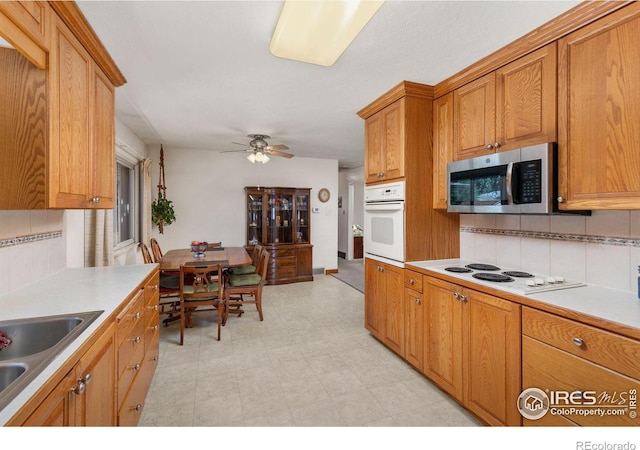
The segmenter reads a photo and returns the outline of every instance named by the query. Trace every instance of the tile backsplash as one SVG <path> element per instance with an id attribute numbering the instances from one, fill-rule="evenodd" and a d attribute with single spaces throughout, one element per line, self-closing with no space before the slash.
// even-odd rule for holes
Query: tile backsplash
<path id="1" fill-rule="evenodd" d="M 0 295 L 10 292 L 63 270 L 66 268 L 66 239 L 63 229 L 64 210 L 38 210 L 30 211 L 18 210 L 14 211 L 0 210 Z"/>
<path id="2" fill-rule="evenodd" d="M 536 273 L 565 276 L 565 278 L 625 291 L 635 292 L 637 288 L 638 267 L 640 263 L 640 211 L 593 211 L 591 216 L 555 215 L 546 216 L 488 215 L 462 214 L 460 222 L 460 257 Z"/>

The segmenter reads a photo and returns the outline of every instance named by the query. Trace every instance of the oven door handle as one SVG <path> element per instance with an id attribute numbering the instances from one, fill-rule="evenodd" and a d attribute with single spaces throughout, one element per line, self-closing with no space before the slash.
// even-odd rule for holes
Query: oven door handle
<path id="1" fill-rule="evenodd" d="M 399 211 L 404 210 L 404 202 L 379 202 L 375 203 L 365 203 L 365 208 L 364 206 L 365 211 Z"/>
<path id="2" fill-rule="evenodd" d="M 514 163 L 510 161 L 507 166 L 506 173 L 506 185 L 507 201 L 509 205 L 514 205 L 513 198 L 513 173 Z"/>

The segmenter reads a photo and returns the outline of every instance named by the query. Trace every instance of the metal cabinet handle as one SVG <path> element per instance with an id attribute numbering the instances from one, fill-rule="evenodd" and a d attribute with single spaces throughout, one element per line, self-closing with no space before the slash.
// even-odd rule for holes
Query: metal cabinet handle
<path id="1" fill-rule="evenodd" d="M 454 298 L 459 299 L 460 295 L 458 292 L 454 292 L 453 294 Z"/>
<path id="2" fill-rule="evenodd" d="M 133 319 L 137 319 L 136 320 L 140 318 L 141 316 L 140 312 L 135 312 L 137 313 L 133 314 Z"/>
<path id="3" fill-rule="evenodd" d="M 75 386 L 71 388 L 71 392 L 77 395 L 83 395 L 86 390 L 86 386 L 90 383 L 91 379 L 92 379 L 91 374 L 86 374 L 84 377 L 80 378 L 79 377 Z"/>
<path id="4" fill-rule="evenodd" d="M 467 296 L 462 294 L 460 294 L 459 299 L 459 300 L 464 302 L 467 301 Z"/>
<path id="5" fill-rule="evenodd" d="M 141 365 L 138 363 L 136 364 L 128 367 L 132 370 L 136 371 L 140 369 Z"/>
<path id="6" fill-rule="evenodd" d="M 491 144 L 487 144 L 486 147 L 486 149 L 491 150 L 493 149 L 493 146 Z"/>
<path id="7" fill-rule="evenodd" d="M 140 343 L 141 341 L 141 337 L 139 336 L 136 337 L 131 340 L 136 344 Z"/>
<path id="8" fill-rule="evenodd" d="M 133 411 L 139 411 L 142 407 L 142 405 L 140 404 L 135 405 L 137 406 L 131 407 L 132 412 Z"/>
<path id="9" fill-rule="evenodd" d="M 557 197 L 557 202 L 559 203 L 563 203 L 565 201 L 564 197 L 560 196 Z"/>
<path id="10" fill-rule="evenodd" d="M 421 299 L 419 298 L 415 298 L 416 305 L 417 304 L 421 304 Z"/>
<path id="11" fill-rule="evenodd" d="M 584 345 L 584 341 L 581 339 L 577 337 L 574 337 L 572 340 L 575 345 L 579 347 L 582 347 Z"/>
<path id="12" fill-rule="evenodd" d="M 416 284 L 415 283 L 415 280 L 412 278 L 409 279 L 409 284 L 412 285 Z"/>
<path id="13" fill-rule="evenodd" d="M 95 203 L 93 204 L 99 203 L 100 199 L 100 197 L 93 197 L 90 199 L 91 203 Z"/>
<path id="14" fill-rule="evenodd" d="M 497 142 L 493 144 L 493 147 L 496 149 L 500 147 L 500 143 Z"/>

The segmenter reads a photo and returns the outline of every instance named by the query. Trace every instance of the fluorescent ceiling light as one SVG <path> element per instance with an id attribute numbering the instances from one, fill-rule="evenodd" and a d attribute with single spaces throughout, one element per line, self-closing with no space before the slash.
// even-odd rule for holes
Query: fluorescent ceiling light
<path id="1" fill-rule="evenodd" d="M 325 1 L 287 0 L 284 5 L 270 44 L 271 53 L 279 57 L 325 66 L 332 66 L 348 46 L 383 4 L 385 0 L 329 0 Z"/>

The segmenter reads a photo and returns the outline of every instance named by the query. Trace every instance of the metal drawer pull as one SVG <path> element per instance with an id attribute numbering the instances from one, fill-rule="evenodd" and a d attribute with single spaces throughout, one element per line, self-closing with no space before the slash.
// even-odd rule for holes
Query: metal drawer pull
<path id="1" fill-rule="evenodd" d="M 454 292 L 453 296 L 455 297 L 453 298 L 459 299 L 460 295 L 459 293 L 455 292 Z"/>
<path id="2" fill-rule="evenodd" d="M 584 345 L 584 341 L 581 339 L 576 337 L 572 339 L 573 342 L 576 346 L 581 347 Z"/>
<path id="3" fill-rule="evenodd" d="M 137 370 L 136 371 L 140 369 L 140 367 L 141 367 L 139 363 L 136 364 L 128 367 L 133 370 Z"/>
<path id="4" fill-rule="evenodd" d="M 412 278 L 409 279 L 409 284 L 412 285 L 416 284 L 415 283 L 415 280 Z"/>
<path id="5" fill-rule="evenodd" d="M 459 300 L 464 302 L 465 301 L 467 300 L 467 296 L 462 294 L 459 296 Z"/>
<path id="6" fill-rule="evenodd" d="M 421 299 L 420 298 L 416 298 L 415 300 L 416 304 L 420 304 L 421 303 Z"/>
<path id="7" fill-rule="evenodd" d="M 136 337 L 131 340 L 136 344 L 140 343 L 141 341 L 140 335 Z"/>
<path id="8" fill-rule="evenodd" d="M 142 405 L 141 404 L 137 404 L 136 406 L 131 408 L 132 411 L 139 411 L 142 407 Z"/>
<path id="9" fill-rule="evenodd" d="M 140 312 L 136 312 L 133 316 L 133 318 L 137 320 L 138 319 L 139 319 L 141 315 Z"/>

